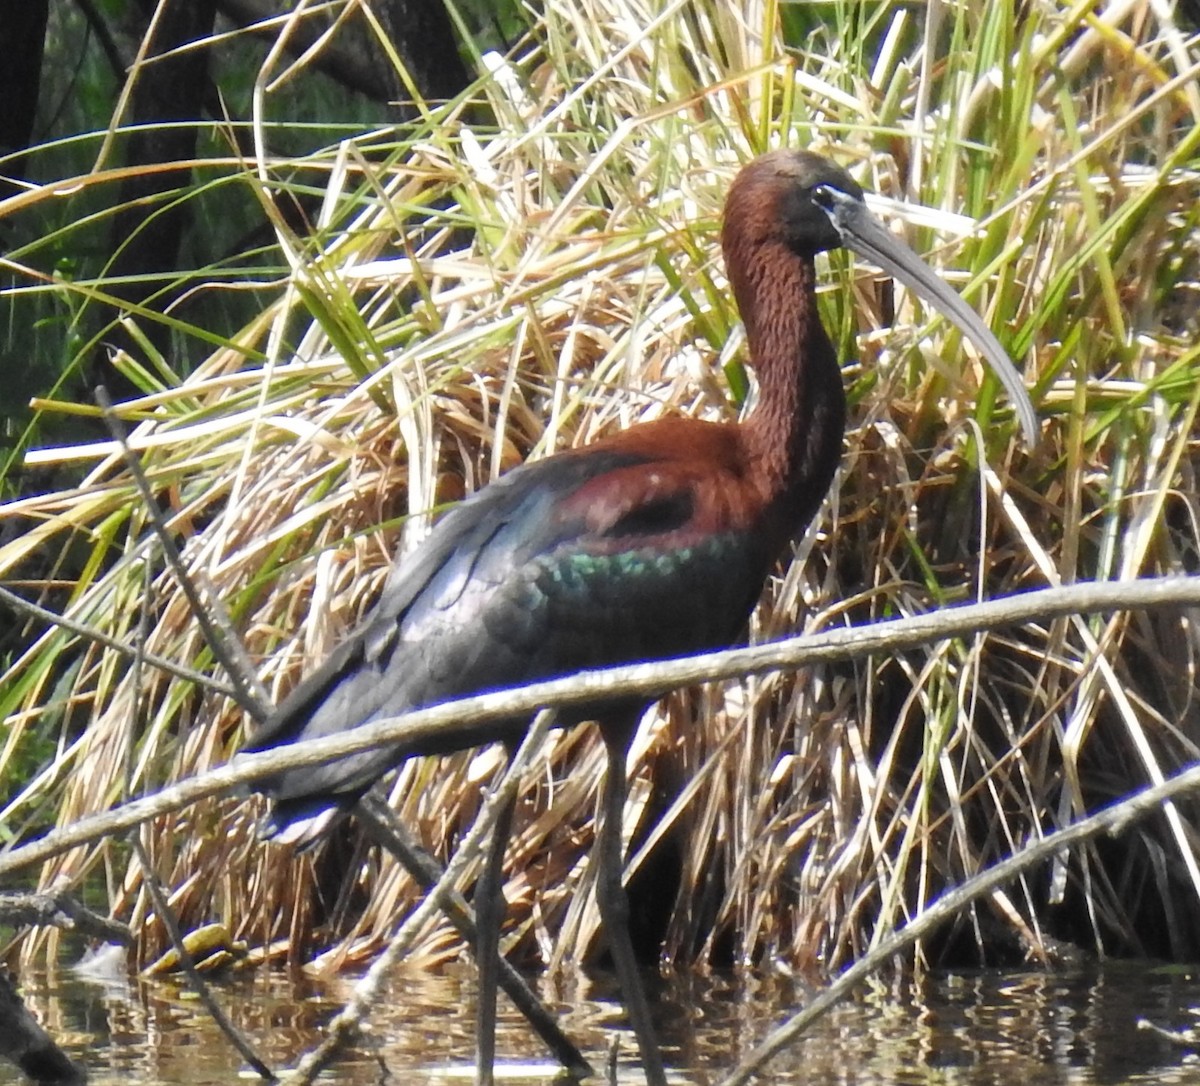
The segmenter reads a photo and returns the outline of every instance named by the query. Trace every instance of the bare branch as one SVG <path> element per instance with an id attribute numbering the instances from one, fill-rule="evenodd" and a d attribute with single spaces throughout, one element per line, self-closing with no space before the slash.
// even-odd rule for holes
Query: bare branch
<path id="1" fill-rule="evenodd" d="M 0 893 L 0 923 L 10 926 L 49 926 L 76 931 L 84 935 L 123 945 L 132 945 L 132 933 L 126 925 L 102 916 L 86 908 L 65 891 Z"/>
<path id="2" fill-rule="evenodd" d="M 128 659 L 133 659 L 139 651 L 134 647 L 85 624 L 80 623 L 35 604 L 0 586 L 0 601 L 46 622 L 60 627 L 90 641 L 103 645 Z M 198 685 L 214 693 L 236 699 L 236 692 L 232 686 L 219 682 L 204 674 L 157 655 L 146 653 L 142 655 L 144 663 Z"/>
<path id="3" fill-rule="evenodd" d="M 1134 821 L 1160 810 L 1164 803 L 1184 793 L 1200 789 L 1200 767 L 1193 767 L 1154 787 L 1147 788 L 1110 807 L 1044 837 L 947 892 L 911 922 L 879 943 L 877 947 L 851 966 L 800 1011 L 758 1045 L 719 1086 L 743 1086 L 762 1072 L 766 1062 L 798 1039 L 804 1031 L 847 995 L 854 987 L 894 957 L 902 953 L 967 906 L 1068 848 L 1102 835 L 1117 835 Z"/>
<path id="4" fill-rule="evenodd" d="M 288 1086 L 309 1086 L 340 1050 L 358 1031 L 361 1023 L 378 1000 L 379 988 L 396 962 L 406 953 L 417 933 L 436 910 L 448 915 L 457 883 L 485 846 L 502 810 L 514 800 L 522 776 L 545 741 L 554 717 L 552 709 L 539 713 L 506 770 L 502 783 L 488 798 L 470 831 L 433 887 L 392 937 L 388 946 L 357 984 L 349 1002 L 329 1025 L 325 1041 L 300 1061 L 295 1072 L 286 1079 Z"/>
<path id="5" fill-rule="evenodd" d="M 0 971 L 0 1056 L 14 1063 L 36 1083 L 81 1084 L 88 1080 L 85 1071 L 70 1059 L 41 1027 L 26 1007 L 7 976 Z"/>
<path id="6" fill-rule="evenodd" d="M 444 868 L 417 845 L 397 814 L 374 791 L 361 799 L 354 814 L 378 844 L 392 853 L 423 890 L 430 891 L 443 876 Z M 502 956 L 499 960 L 499 983 L 557 1059 L 571 1078 L 586 1077 L 594 1073 L 583 1055 L 563 1032 L 554 1018 L 545 1008 L 524 977 Z M 450 888 L 442 898 L 441 907 L 444 914 L 468 944 L 474 947 L 478 939 L 473 912 L 459 891 Z"/>
<path id="7" fill-rule="evenodd" d="M 318 764 L 344 755 L 391 744 L 417 745 L 463 733 L 465 721 L 477 732 L 480 725 L 551 706 L 579 705 L 622 693 L 655 697 L 678 687 L 908 649 L 926 643 L 1076 614 L 1169 607 L 1200 607 L 1200 577 L 1170 577 L 1119 582 L 1090 582 L 1041 590 L 907 618 L 786 639 L 779 642 L 674 660 L 596 671 L 516 689 L 488 693 L 366 725 L 341 734 L 253 754 L 239 755 L 233 762 L 107 812 L 50 832 L 42 839 L 0 855 L 0 877 L 228 789 L 299 766 Z"/>
<path id="8" fill-rule="evenodd" d="M 199 592 L 192 580 L 136 454 L 128 444 L 122 424 L 113 411 L 111 401 L 105 389 L 101 386 L 96 388 L 95 396 L 111 435 L 121 448 L 125 461 L 136 484 L 166 559 L 211 650 L 233 682 L 236 700 L 254 719 L 265 719 L 270 700 L 257 677 L 246 665 L 246 653 L 232 628 L 221 623 L 219 614 L 215 618 L 201 600 Z"/>

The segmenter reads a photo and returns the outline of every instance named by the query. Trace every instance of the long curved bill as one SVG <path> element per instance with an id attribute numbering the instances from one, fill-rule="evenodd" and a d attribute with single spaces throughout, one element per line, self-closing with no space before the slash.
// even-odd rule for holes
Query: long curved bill
<path id="1" fill-rule="evenodd" d="M 1031 401 L 1019 374 L 1000 344 L 975 311 L 909 248 L 886 229 L 857 198 L 828 185 L 822 194 L 832 198 L 832 206 L 827 211 L 845 246 L 868 259 L 913 290 L 954 323 L 982 354 L 1002 384 L 1015 411 L 1027 444 L 1036 445 L 1039 435 L 1038 420 Z"/>

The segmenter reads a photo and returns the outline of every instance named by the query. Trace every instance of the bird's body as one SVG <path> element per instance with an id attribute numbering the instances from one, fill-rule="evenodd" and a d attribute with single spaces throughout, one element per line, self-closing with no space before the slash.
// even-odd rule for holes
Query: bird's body
<path id="1" fill-rule="evenodd" d="M 470 497 L 442 518 L 412 558 L 396 567 L 368 621 L 282 703 L 251 749 L 322 736 L 460 697 L 631 661 L 665 659 L 730 645 L 743 629 L 772 565 L 792 534 L 808 522 L 827 487 L 837 458 L 826 455 L 819 484 L 799 493 L 767 466 L 768 450 L 755 449 L 752 430 L 737 425 L 668 418 L 628 430 L 605 441 L 522 466 Z M 410 755 L 443 753 L 486 742 L 517 740 L 529 721 L 524 718 L 458 728 L 444 742 L 377 750 L 272 777 L 273 829 L 300 823 L 294 839 L 308 839 L 311 820 L 325 810 L 348 807 L 387 770 Z M 646 705 L 639 701 L 584 706 L 560 713 L 560 724 L 628 717 Z M 828 421 L 841 434 L 841 414 Z"/>
<path id="2" fill-rule="evenodd" d="M 791 539 L 804 530 L 824 499 L 841 452 L 846 404 L 836 355 L 817 315 L 813 254 L 843 244 L 865 254 L 937 304 L 973 339 L 1005 383 L 1028 437 L 1035 427 L 1032 407 L 1004 352 L 963 302 L 865 212 L 861 190 L 842 170 L 815 154 L 787 151 L 762 156 L 741 171 L 728 193 L 721 244 L 760 386 L 758 405 L 745 424 L 663 419 L 517 469 L 467 499 L 442 519 L 419 549 L 395 568 L 375 609 L 361 628 L 287 698 L 250 745 L 253 750 L 335 733 L 458 697 L 609 665 L 673 657 L 728 645 L 739 637 L 775 561 Z M 609 749 L 598 897 L 648 1079 L 657 1086 L 666 1080 L 629 941 L 620 873 L 620 813 L 624 798 L 624 755 L 645 702 L 635 699 L 591 704 L 559 718 L 562 725 L 595 719 Z M 270 832 L 286 830 L 299 840 L 321 825 L 323 813 L 349 807 L 379 777 L 406 756 L 517 740 L 529 723 L 525 718 L 479 725 L 468 721 L 436 745 L 369 752 L 277 774 L 258 785 L 274 799 Z M 480 1031 L 481 1079 L 489 1082 L 491 1053 L 486 1027 Z"/>
<path id="3" fill-rule="evenodd" d="M 752 609 L 791 520 L 768 497 L 741 486 L 746 470 L 733 427 L 670 420 L 629 431 L 627 437 L 523 466 L 461 503 L 441 520 L 411 562 L 398 567 L 362 632 L 347 641 L 278 708 L 269 731 L 255 737 L 255 748 L 319 736 L 455 698 L 624 662 L 678 656 L 731 643 Z M 433 754 L 520 736 L 525 718 L 458 730 L 445 743 L 364 753 L 323 766 L 308 767 L 273 778 L 274 818 L 282 827 L 330 804 L 349 805 L 390 767 L 411 754 Z M 727 465 L 720 473 L 702 472 L 688 457 L 698 435 L 721 451 Z M 605 718 L 625 704 L 563 711 L 561 724 Z"/>

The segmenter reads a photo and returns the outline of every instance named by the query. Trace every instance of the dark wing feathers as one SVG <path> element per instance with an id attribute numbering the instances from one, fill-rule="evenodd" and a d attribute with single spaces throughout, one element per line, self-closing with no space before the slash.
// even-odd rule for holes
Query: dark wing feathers
<path id="1" fill-rule="evenodd" d="M 550 524 L 549 512 L 558 486 L 569 485 L 609 466 L 580 458 L 560 456 L 520 467 L 460 502 L 437 523 L 427 539 L 410 555 L 393 567 L 380 598 L 360 628 L 290 693 L 266 722 L 260 726 L 245 750 L 258 750 L 316 734 L 331 734 L 358 723 L 349 718 L 327 721 L 335 727 L 316 731 L 309 715 L 342 677 L 359 669 L 377 670 L 385 666 L 407 627 L 410 636 L 455 609 L 470 584 L 500 583 L 535 552 L 571 535 L 571 528 Z"/>
<path id="2" fill-rule="evenodd" d="M 593 447 L 582 454 L 566 453 L 516 469 L 464 501 L 439 521 L 426 541 L 394 570 L 375 609 L 360 629 L 283 701 L 246 748 L 255 751 L 295 740 L 341 732 L 367 722 L 458 697 L 619 662 L 675 655 L 728 643 L 737 634 L 757 596 L 770 558 L 762 544 L 735 530 L 692 532 L 697 500 L 696 475 L 658 469 L 643 453 Z M 375 751 L 277 775 L 257 785 L 276 799 L 275 822 L 280 825 L 333 803 L 348 804 L 393 765 L 409 754 L 459 748 L 519 734 L 525 719 L 458 732 L 443 746 Z"/>

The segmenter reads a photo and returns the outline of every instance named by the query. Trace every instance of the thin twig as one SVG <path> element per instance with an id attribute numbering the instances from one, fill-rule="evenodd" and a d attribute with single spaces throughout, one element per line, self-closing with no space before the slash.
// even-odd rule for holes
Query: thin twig
<path id="1" fill-rule="evenodd" d="M 1194 1028 L 1182 1030 L 1172 1030 L 1157 1024 L 1145 1018 L 1140 1017 L 1136 1021 L 1136 1029 L 1143 1031 L 1147 1031 L 1159 1038 L 1167 1041 L 1179 1047 L 1193 1050 L 1200 1047 L 1200 1036 Z"/>
<path id="2" fill-rule="evenodd" d="M 395 963 L 408 949 L 421 928 L 435 911 L 445 911 L 457 883 L 482 850 L 501 810 L 514 799 L 523 774 L 542 747 L 555 716 L 554 710 L 544 710 L 538 714 L 509 765 L 500 786 L 488 797 L 472 827 L 439 880 L 405 921 L 359 983 L 343 1011 L 330 1023 L 325 1041 L 300 1061 L 295 1071 L 284 1080 L 290 1086 L 309 1086 L 343 1046 L 357 1034 L 361 1022 L 376 1002 L 380 986 Z"/>
<path id="3" fill-rule="evenodd" d="M 899 652 L 930 642 L 1079 613 L 1099 613 L 1135 609 L 1200 606 L 1200 577 L 1170 577 L 1119 582 L 1089 582 L 1041 590 L 927 614 L 797 637 L 773 643 L 668 661 L 600 670 L 510 690 L 490 692 L 373 723 L 340 734 L 247 755 L 105 813 L 81 819 L 27 845 L 0 853 L 0 877 L 207 797 L 299 766 L 319 764 L 350 753 L 395 744 L 410 746 L 440 742 L 461 733 L 467 721 L 476 732 L 486 722 L 534 712 L 541 707 L 586 704 L 625 693 L 653 697 L 682 686 L 856 658 L 880 652 Z"/>
<path id="4" fill-rule="evenodd" d="M 223 633 L 223 647 L 233 660 L 234 674 L 243 676 L 249 686 L 258 706 L 257 713 L 253 714 L 260 723 L 270 715 L 273 704 L 270 693 L 258 677 L 252 660 L 241 637 L 237 634 L 232 619 L 218 590 L 206 572 L 202 571 L 198 575 L 198 579 L 207 596 L 207 601 L 217 627 Z"/>
<path id="5" fill-rule="evenodd" d="M 235 689 L 234 698 L 256 721 L 265 719 L 271 701 L 255 674 L 240 667 L 246 653 L 237 654 L 229 649 L 228 644 L 237 638 L 231 627 L 222 628 L 204 605 L 188 571 L 136 454 L 128 444 L 123 426 L 113 411 L 111 401 L 104 386 L 98 386 L 94 392 L 104 420 L 114 440 L 121 448 L 124 458 L 137 487 L 167 562 L 212 653 L 225 670 Z"/>
<path id="6" fill-rule="evenodd" d="M 138 652 L 134 647 L 94 628 L 49 610 L 31 602 L 5 588 L 0 587 L 0 601 L 17 610 L 22 611 L 50 624 L 63 628 L 85 639 L 105 646 L 127 659 L 133 659 Z M 233 687 L 164 657 L 146 652 L 143 657 L 146 664 L 198 685 L 214 693 L 236 699 L 237 693 Z"/>
<path id="7" fill-rule="evenodd" d="M 223 1010 L 207 982 L 201 975 L 186 944 L 174 910 L 162 888 L 142 835 L 149 835 L 149 826 L 143 825 L 134 828 L 130 835 L 130 842 L 141 870 L 143 884 L 150 896 L 157 914 L 177 955 L 179 966 L 215 1024 L 253 1069 L 265 1080 L 273 1080 L 275 1076 Z M 136 652 L 131 677 L 133 693 L 132 718 L 135 723 L 140 719 L 143 699 L 143 648 L 148 638 L 150 612 L 148 606 L 141 606 Z M 124 775 L 124 791 L 127 796 L 132 791 L 134 774 L 134 728 L 126 728 L 127 739 Z M 142 600 L 149 599 L 151 578 L 150 563 L 143 564 L 145 582 Z"/>
<path id="8" fill-rule="evenodd" d="M 193 957 L 187 948 L 173 911 L 159 883 L 139 833 L 131 835 L 131 843 L 142 869 L 143 883 L 150 895 L 157 913 L 177 954 L 180 967 L 213 1020 L 245 1060 L 262 1079 L 270 1081 L 276 1079 L 274 1074 L 228 1017 L 213 995 L 210 987 L 199 973 Z"/>

